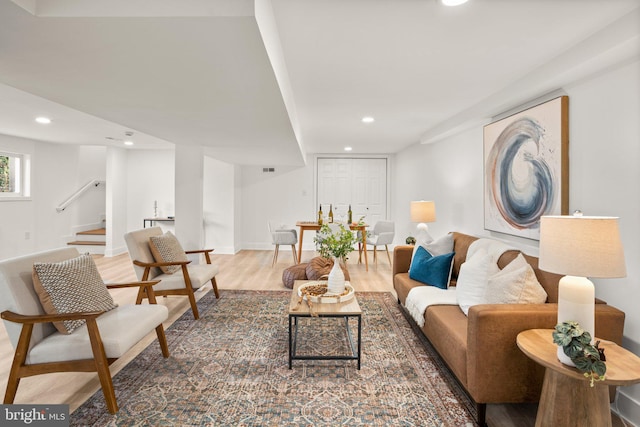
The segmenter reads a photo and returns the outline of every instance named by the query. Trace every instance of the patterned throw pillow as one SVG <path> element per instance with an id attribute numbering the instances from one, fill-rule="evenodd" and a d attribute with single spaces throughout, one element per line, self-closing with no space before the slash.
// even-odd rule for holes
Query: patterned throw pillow
<path id="1" fill-rule="evenodd" d="M 169 231 L 160 236 L 154 236 L 150 237 L 150 248 L 156 262 L 168 262 L 187 261 L 189 260 L 184 250 L 175 236 Z M 181 266 L 164 266 L 159 268 L 165 273 L 172 274 L 181 269 Z"/>
<path id="2" fill-rule="evenodd" d="M 93 259 L 88 253 L 75 258 L 55 263 L 34 263 L 33 270 L 33 277 L 34 287 L 46 313 L 51 314 L 100 311 L 108 311 L 117 307 L 102 280 Z M 69 334 L 84 324 L 86 320 L 72 320 L 74 321 L 54 322 L 54 326 L 63 334 Z"/>

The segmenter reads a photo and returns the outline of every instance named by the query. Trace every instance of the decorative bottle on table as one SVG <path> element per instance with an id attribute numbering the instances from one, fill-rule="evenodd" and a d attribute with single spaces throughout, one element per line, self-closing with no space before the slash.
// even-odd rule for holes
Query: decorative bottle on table
<path id="1" fill-rule="evenodd" d="M 352 224 L 353 220 L 352 222 L 352 212 L 351 205 L 349 205 L 348 214 L 348 224 Z"/>
<path id="2" fill-rule="evenodd" d="M 328 222 L 333 224 L 334 220 L 332 208 L 332 204 L 330 204 L 330 210 L 328 216 Z"/>
<path id="3" fill-rule="evenodd" d="M 322 225 L 323 223 L 323 216 L 322 211 L 321 204 L 320 204 L 319 208 L 317 221 L 318 225 Z"/>

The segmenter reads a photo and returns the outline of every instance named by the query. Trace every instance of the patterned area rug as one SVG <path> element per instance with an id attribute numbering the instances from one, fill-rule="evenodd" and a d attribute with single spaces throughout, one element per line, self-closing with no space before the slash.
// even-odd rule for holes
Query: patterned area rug
<path id="1" fill-rule="evenodd" d="M 71 425 L 96 426 L 334 426 L 340 425 L 357 426 L 472 426 L 476 409 L 421 334 L 411 326 L 391 293 L 358 293 L 357 297 L 363 311 L 362 368 L 358 372 L 355 361 L 293 361 L 293 369 L 288 370 L 288 307 L 290 291 L 222 291 L 219 301 L 210 292 L 198 302 L 201 318 L 195 322 L 189 310 L 166 331 L 172 357 L 164 360 L 155 341 L 114 377 L 114 385 L 120 409 L 116 415 L 108 414 L 101 389 L 71 415 Z M 346 349 L 343 319 L 301 319 L 299 354 L 310 352 L 332 353 Z"/>

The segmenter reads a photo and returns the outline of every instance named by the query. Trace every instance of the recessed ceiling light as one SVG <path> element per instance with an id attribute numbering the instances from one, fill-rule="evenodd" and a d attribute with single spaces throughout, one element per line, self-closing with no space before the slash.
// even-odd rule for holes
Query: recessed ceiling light
<path id="1" fill-rule="evenodd" d="M 352 151 L 352 147 L 348 146 L 346 147 L 344 147 L 344 151 Z"/>
<path id="2" fill-rule="evenodd" d="M 38 123 L 43 124 L 47 124 L 51 123 L 51 119 L 48 118 L 48 117 L 40 116 L 42 117 L 38 117 L 34 120 Z"/>
<path id="3" fill-rule="evenodd" d="M 134 145 L 134 142 L 129 140 L 125 140 L 124 143 L 124 145 L 130 146 Z"/>
<path id="4" fill-rule="evenodd" d="M 372 123 L 376 120 L 374 118 L 369 116 L 366 116 L 362 118 L 362 122 L 365 123 Z"/>
<path id="5" fill-rule="evenodd" d="M 446 6 L 457 6 L 465 3 L 469 0 L 441 0 L 442 4 Z"/>

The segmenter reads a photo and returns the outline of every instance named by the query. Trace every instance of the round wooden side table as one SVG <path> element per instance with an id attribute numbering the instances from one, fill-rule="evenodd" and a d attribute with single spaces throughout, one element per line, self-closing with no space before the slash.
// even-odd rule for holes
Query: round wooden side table
<path id="1" fill-rule="evenodd" d="M 557 345 L 553 343 L 552 329 L 533 329 L 519 333 L 517 337 L 517 345 L 528 357 L 546 368 L 536 420 L 536 427 L 585 426 L 612 426 L 611 418 L 608 385 L 625 386 L 640 382 L 640 359 L 634 354 L 610 341 L 601 341 L 600 346 L 605 348 L 606 363 L 607 369 L 604 381 L 598 381 L 592 388 L 589 381 L 578 369 L 562 364 L 557 358 Z"/>

